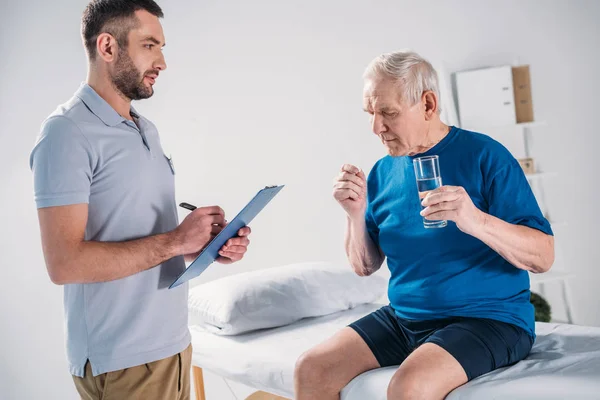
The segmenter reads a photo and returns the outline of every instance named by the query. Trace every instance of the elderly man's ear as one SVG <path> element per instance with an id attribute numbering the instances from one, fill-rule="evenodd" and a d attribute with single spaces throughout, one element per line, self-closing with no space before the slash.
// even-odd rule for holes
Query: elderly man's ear
<path id="1" fill-rule="evenodd" d="M 436 115 L 438 106 L 437 101 L 437 97 L 433 91 L 425 91 L 422 96 L 422 100 L 424 107 L 425 115 L 425 119 L 428 121 L 432 119 Z"/>

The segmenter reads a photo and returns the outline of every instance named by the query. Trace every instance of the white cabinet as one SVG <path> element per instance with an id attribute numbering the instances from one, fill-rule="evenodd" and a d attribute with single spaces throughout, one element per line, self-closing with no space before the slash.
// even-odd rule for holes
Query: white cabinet
<path id="1" fill-rule="evenodd" d="M 483 126 L 488 127 L 512 125 L 516 123 L 516 115 L 514 101 L 512 70 L 511 66 L 502 66 L 459 72 L 455 74 L 457 98 L 461 127 L 465 129 L 475 129 Z"/>

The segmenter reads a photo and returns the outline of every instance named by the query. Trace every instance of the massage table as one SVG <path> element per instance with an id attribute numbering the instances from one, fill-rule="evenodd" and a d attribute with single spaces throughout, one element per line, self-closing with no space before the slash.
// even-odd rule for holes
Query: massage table
<path id="1" fill-rule="evenodd" d="M 368 303 L 351 309 L 320 317 L 306 318 L 289 325 L 232 336 L 223 336 L 208 332 L 195 325 L 190 326 L 193 347 L 192 370 L 197 400 L 217 400 L 205 398 L 203 370 L 210 371 L 224 378 L 256 388 L 256 392 L 245 400 L 285 400 L 293 398 L 293 374 L 296 360 L 302 353 L 328 338 L 347 325 L 382 306 L 380 303 Z M 499 369 L 479 377 L 456 389 L 447 396 L 447 400 L 496 399 L 527 400 L 580 399 L 600 399 L 600 328 L 562 324 L 537 322 L 536 327 L 537 339 L 528 357 L 515 365 Z M 388 383 L 398 366 L 367 371 L 353 379 L 341 392 L 341 400 L 385 400 Z"/>

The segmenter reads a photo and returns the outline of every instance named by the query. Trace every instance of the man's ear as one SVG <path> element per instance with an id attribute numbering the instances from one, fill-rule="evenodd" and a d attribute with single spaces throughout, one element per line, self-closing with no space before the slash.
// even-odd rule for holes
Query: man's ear
<path id="1" fill-rule="evenodd" d="M 106 62 L 109 63 L 115 60 L 117 56 L 118 52 L 118 45 L 117 41 L 111 34 L 104 32 L 99 35 L 96 41 L 96 47 L 97 57 L 100 58 Z"/>
<path id="2" fill-rule="evenodd" d="M 425 118 L 428 122 L 437 112 L 438 106 L 438 100 L 436 94 L 432 91 L 428 90 L 423 93 L 421 100 L 424 106 Z"/>

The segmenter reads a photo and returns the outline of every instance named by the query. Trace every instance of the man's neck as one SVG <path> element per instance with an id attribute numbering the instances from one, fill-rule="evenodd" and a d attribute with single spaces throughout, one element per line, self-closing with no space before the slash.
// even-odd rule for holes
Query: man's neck
<path id="1" fill-rule="evenodd" d="M 104 99 L 119 115 L 129 120 L 134 120 L 130 114 L 131 104 L 131 100 L 124 97 L 121 93 L 117 91 L 107 77 L 101 76 L 101 74 L 97 72 L 88 72 L 87 84 L 94 89 L 98 95 Z"/>
<path id="2" fill-rule="evenodd" d="M 445 138 L 450 131 L 450 127 L 437 118 L 437 121 L 431 123 L 428 131 L 426 135 L 422 144 L 412 149 L 409 155 L 413 155 L 425 153 L 431 149 L 441 141 Z"/>
<path id="3" fill-rule="evenodd" d="M 429 135 L 428 135 L 433 144 L 431 146 L 428 150 L 435 146 L 435 145 L 443 140 L 447 136 L 450 131 L 450 127 L 439 120 L 436 124 L 432 124 L 431 129 Z"/>

